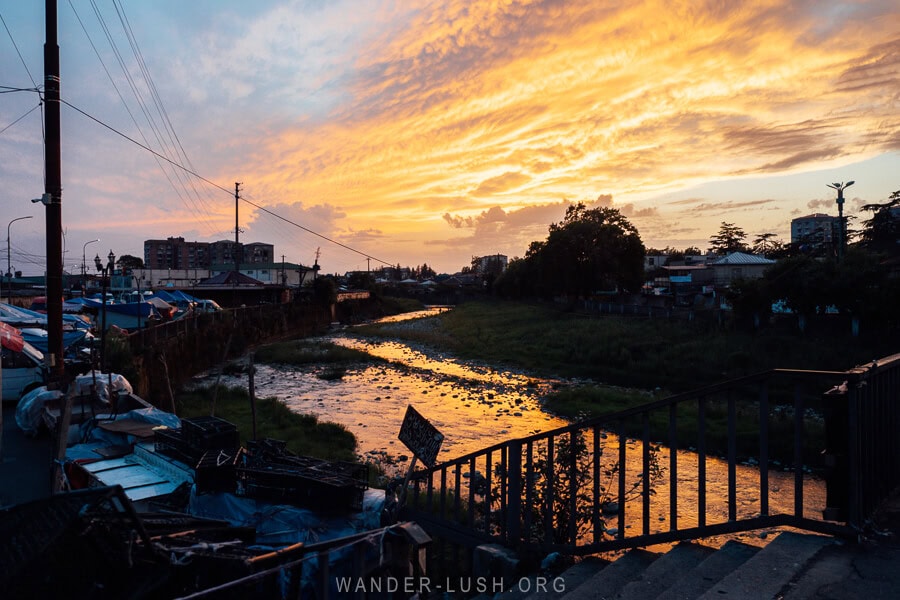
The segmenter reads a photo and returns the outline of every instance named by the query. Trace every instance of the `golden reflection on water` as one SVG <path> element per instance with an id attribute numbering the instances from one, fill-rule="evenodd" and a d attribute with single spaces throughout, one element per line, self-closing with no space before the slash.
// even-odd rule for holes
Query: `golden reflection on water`
<path id="1" fill-rule="evenodd" d="M 521 438 L 567 425 L 566 420 L 542 411 L 541 399 L 557 381 L 537 378 L 455 358 L 398 341 L 372 341 L 345 332 L 327 337 L 331 341 L 388 360 L 389 364 L 360 364 L 335 381 L 316 377 L 324 366 L 290 367 L 259 365 L 256 377 L 257 395 L 278 397 L 293 410 L 341 424 L 356 435 L 359 454 L 364 458 L 390 462 L 399 457 L 397 472 L 403 471 L 411 454 L 397 438 L 407 406 L 412 405 L 446 436 L 438 459 L 440 463 L 512 439 Z M 678 527 L 682 528 L 697 525 L 698 484 L 696 452 L 677 451 Z M 707 456 L 706 465 L 707 524 L 727 521 L 728 474 L 726 461 Z M 654 481 L 650 505 L 651 532 L 669 530 L 669 449 L 661 447 L 658 456 L 663 475 Z M 737 518 L 757 516 L 760 511 L 759 470 L 751 466 L 737 465 Z M 769 475 L 769 514 L 794 512 L 793 474 L 772 470 Z M 824 483 L 808 475 L 804 480 L 804 515 L 818 517 L 824 504 Z M 626 443 L 626 481 L 640 481 L 642 442 L 630 439 Z M 603 434 L 604 462 L 618 456 L 618 436 Z M 637 503 L 638 508 L 631 508 L 626 520 L 628 529 L 641 527 L 642 505 Z M 744 534 L 745 541 L 754 542 L 753 534 Z"/>

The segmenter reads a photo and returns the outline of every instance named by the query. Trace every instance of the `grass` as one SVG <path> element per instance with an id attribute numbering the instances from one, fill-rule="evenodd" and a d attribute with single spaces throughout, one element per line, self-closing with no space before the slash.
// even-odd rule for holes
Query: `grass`
<path id="1" fill-rule="evenodd" d="M 356 461 L 356 437 L 341 424 L 320 421 L 315 415 L 299 414 L 292 411 L 283 403 L 273 397 L 256 400 L 257 424 L 257 437 L 278 439 L 286 442 L 288 449 L 296 454 L 331 460 Z M 237 425 L 243 444 L 252 437 L 252 419 L 249 394 L 244 388 L 219 386 L 215 404 L 215 415 Z M 209 416 L 215 389 L 213 385 L 182 392 L 176 396 L 177 413 L 181 417 Z"/>
<path id="2" fill-rule="evenodd" d="M 412 328 L 387 323 L 359 328 L 360 334 L 410 340 L 452 352 L 459 357 L 519 368 L 536 375 L 567 378 L 588 378 L 601 384 L 562 387 L 545 398 L 546 409 L 571 419 L 582 419 L 638 406 L 669 395 L 776 368 L 842 371 L 895 351 L 890 343 L 824 334 L 793 334 L 775 330 L 741 331 L 725 326 L 657 319 L 581 315 L 551 306 L 510 302 L 488 301 L 466 303 L 436 317 L 437 327 Z M 739 457 L 759 456 L 759 421 L 755 390 L 740 391 L 736 444 Z M 720 398 L 708 403 L 706 441 L 708 452 L 723 454 L 727 449 L 727 404 Z M 793 418 L 786 418 L 783 411 L 774 411 L 769 420 L 770 457 L 788 462 L 794 453 L 791 446 Z M 693 401 L 678 409 L 678 446 L 697 446 L 697 407 Z M 804 458 L 813 459 L 822 447 L 824 432 L 821 420 L 807 419 L 804 423 Z M 650 418 L 651 435 L 654 440 L 668 440 L 668 411 L 659 411 Z M 791 395 L 771 392 L 770 405 L 791 404 Z M 816 409 L 822 390 L 810 390 L 805 406 Z M 639 423 L 628 428 L 629 435 L 641 434 Z"/>
<path id="3" fill-rule="evenodd" d="M 661 389 L 680 392 L 773 368 L 844 370 L 890 352 L 887 348 L 876 348 L 858 339 L 792 335 L 773 331 L 743 332 L 720 327 L 662 319 L 646 319 L 608 316 L 594 317 L 563 311 L 549 305 L 486 301 L 463 303 L 453 310 L 432 318 L 439 320 L 440 327 L 415 329 L 381 324 L 359 328 L 360 334 L 407 339 L 451 351 L 463 359 L 475 359 L 520 368 L 538 375 L 587 378 L 607 384 L 647 390 Z"/>
<path id="4" fill-rule="evenodd" d="M 381 360 L 362 351 L 322 341 L 295 340 L 267 345 L 256 351 L 255 360 L 262 363 L 300 366 L 315 363 L 322 363 L 336 365 L 363 362 L 375 362 Z"/>

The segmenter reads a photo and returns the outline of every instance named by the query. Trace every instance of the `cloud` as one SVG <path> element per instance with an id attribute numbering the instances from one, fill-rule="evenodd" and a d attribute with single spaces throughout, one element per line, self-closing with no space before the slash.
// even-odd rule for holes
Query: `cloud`
<path id="1" fill-rule="evenodd" d="M 521 173 L 509 172 L 496 177 L 494 177 L 483 182 L 472 192 L 474 196 L 485 196 L 499 194 L 521 186 L 531 181 L 531 177 Z"/>
<path id="2" fill-rule="evenodd" d="M 807 208 L 817 211 L 819 209 L 827 209 L 835 207 L 835 201 L 832 199 L 816 199 L 807 202 Z"/>
<path id="3" fill-rule="evenodd" d="M 758 207 L 776 202 L 773 198 L 740 202 L 727 201 L 721 202 L 705 202 L 692 207 L 690 212 L 706 212 L 719 214 L 733 212 L 740 210 L 754 209 Z"/>

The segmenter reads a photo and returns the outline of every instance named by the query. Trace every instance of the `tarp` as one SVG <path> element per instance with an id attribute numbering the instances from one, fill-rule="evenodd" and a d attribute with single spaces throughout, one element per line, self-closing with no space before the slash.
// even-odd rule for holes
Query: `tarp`
<path id="1" fill-rule="evenodd" d="M 49 353 L 48 334 L 46 330 L 38 328 L 22 328 L 22 335 L 25 340 L 44 354 Z M 63 348 L 64 350 L 75 344 L 79 343 L 85 339 L 90 333 L 86 330 L 77 330 L 73 331 L 67 331 L 63 332 Z"/>
<path id="2" fill-rule="evenodd" d="M 21 352 L 24 347 L 24 339 L 22 334 L 18 329 L 0 321 L 0 342 L 2 346 L 16 352 Z"/>
<path id="3" fill-rule="evenodd" d="M 324 515 L 312 510 L 285 504 L 278 504 L 250 498 L 246 498 L 227 493 L 198 493 L 195 485 L 191 493 L 188 512 L 194 516 L 224 520 L 235 526 L 251 526 L 257 530 L 256 543 L 278 546 L 302 542 L 308 544 L 330 540 L 378 528 L 384 503 L 384 490 L 376 489 L 366 490 L 363 498 L 362 511 L 339 515 Z"/>
<path id="4" fill-rule="evenodd" d="M 47 323 L 47 316 L 45 314 L 4 303 L 0 303 L 0 322 L 18 326 L 27 326 L 46 327 Z M 89 329 L 91 324 L 76 315 L 68 314 L 63 314 L 63 325 L 78 329 Z M 96 306 L 101 306 L 98 302 Z"/>

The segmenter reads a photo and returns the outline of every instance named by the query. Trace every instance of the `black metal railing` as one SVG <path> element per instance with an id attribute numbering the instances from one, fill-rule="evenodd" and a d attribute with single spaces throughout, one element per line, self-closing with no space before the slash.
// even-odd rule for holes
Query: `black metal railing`
<path id="1" fill-rule="evenodd" d="M 865 525 L 879 503 L 900 483 L 898 378 L 900 354 L 848 371 L 806 371 L 778 369 L 730 381 L 490 447 L 413 474 L 405 516 L 418 522 L 436 536 L 471 546 L 486 542 L 579 554 L 664 543 L 777 526 L 790 526 L 823 533 L 848 534 Z"/>

